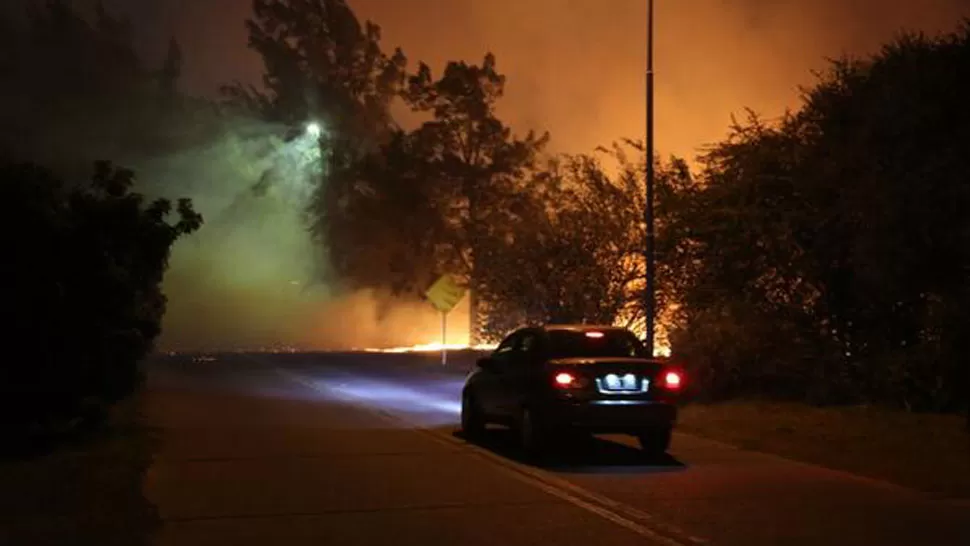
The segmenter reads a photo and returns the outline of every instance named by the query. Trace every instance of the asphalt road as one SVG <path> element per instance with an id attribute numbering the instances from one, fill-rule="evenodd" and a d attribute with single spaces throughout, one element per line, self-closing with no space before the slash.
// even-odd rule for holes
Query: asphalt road
<path id="1" fill-rule="evenodd" d="M 461 373 L 441 371 L 415 357 L 379 355 L 262 355 L 221 355 L 208 362 L 183 356 L 154 358 L 149 364 L 148 418 L 161 432 L 163 444 L 145 480 L 145 493 L 158 508 L 164 524 L 155 541 L 160 545 L 384 545 L 388 544 L 517 546 L 527 544 L 584 545 L 658 544 L 667 546 L 718 545 L 970 545 L 970 503 L 943 499 L 843 473 L 742 450 L 682 434 L 676 434 L 669 458 L 644 465 L 625 437 L 609 437 L 579 446 L 541 469 L 521 462 L 510 435 L 496 429 L 479 445 L 471 445 L 456 435 Z"/>

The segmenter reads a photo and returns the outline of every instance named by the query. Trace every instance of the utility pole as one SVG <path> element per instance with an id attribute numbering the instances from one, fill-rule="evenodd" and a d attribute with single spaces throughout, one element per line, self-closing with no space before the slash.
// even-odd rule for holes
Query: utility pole
<path id="1" fill-rule="evenodd" d="M 654 98 L 653 45 L 653 32 L 654 4 L 653 0 L 648 0 L 647 31 L 646 107 L 646 198 L 644 215 L 646 232 L 645 251 L 646 270 L 644 302 L 645 318 L 645 343 L 650 355 L 654 355 L 655 323 L 655 237 L 653 201 L 654 197 Z"/>

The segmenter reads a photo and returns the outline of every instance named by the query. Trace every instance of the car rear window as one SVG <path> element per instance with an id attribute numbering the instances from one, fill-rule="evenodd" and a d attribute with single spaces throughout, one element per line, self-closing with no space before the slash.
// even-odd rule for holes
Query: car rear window
<path id="1" fill-rule="evenodd" d="M 647 357 L 644 345 L 630 332 L 619 330 L 609 330 L 592 332 L 586 331 L 553 330 L 549 332 L 549 353 L 551 358 Z"/>

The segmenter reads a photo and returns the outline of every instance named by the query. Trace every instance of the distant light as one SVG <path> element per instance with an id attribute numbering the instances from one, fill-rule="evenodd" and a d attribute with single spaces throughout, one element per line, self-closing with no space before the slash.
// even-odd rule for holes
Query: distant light
<path id="1" fill-rule="evenodd" d="M 586 337 L 593 338 L 601 338 L 605 337 L 603 332 L 595 331 L 590 331 L 585 333 Z"/>
<path id="2" fill-rule="evenodd" d="M 316 122 L 312 122 L 306 125 L 306 130 L 308 135 L 312 137 L 316 138 L 320 136 L 322 132 L 322 128 L 320 124 Z"/>

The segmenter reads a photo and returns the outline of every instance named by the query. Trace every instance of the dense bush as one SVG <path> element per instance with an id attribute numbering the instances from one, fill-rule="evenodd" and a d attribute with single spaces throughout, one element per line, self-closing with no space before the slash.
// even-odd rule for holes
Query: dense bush
<path id="1" fill-rule="evenodd" d="M 178 218 L 175 224 L 165 222 L 174 207 L 166 200 L 145 201 L 141 195 L 132 192 L 133 174 L 100 161 L 89 183 L 71 184 L 57 178 L 52 172 L 32 164 L 7 164 L 0 167 L 0 188 L 5 206 L 0 221 L 4 254 L 0 264 L 0 284 L 3 290 L 4 328 L 2 332 L 3 357 L 0 361 L 0 422 L 22 424 L 76 416 L 83 407 L 115 401 L 131 391 L 139 379 L 137 363 L 149 350 L 158 332 L 166 304 L 160 286 L 171 246 L 177 238 L 198 228 L 202 220 L 186 198 L 174 205 Z"/>
<path id="2" fill-rule="evenodd" d="M 777 123 L 766 123 L 753 116 L 735 127 L 732 137 L 709 150 L 694 188 L 673 200 L 680 215 L 663 232 L 666 262 L 681 275 L 674 279 L 681 307 L 675 348 L 692 364 L 707 396 L 719 398 L 755 394 L 799 399 L 820 403 L 884 403 L 915 410 L 954 411 L 968 406 L 968 325 L 970 321 L 970 124 L 970 31 L 965 27 L 953 34 L 934 39 L 905 35 L 867 61 L 837 61 L 813 88 L 805 90 L 803 106 Z"/>

